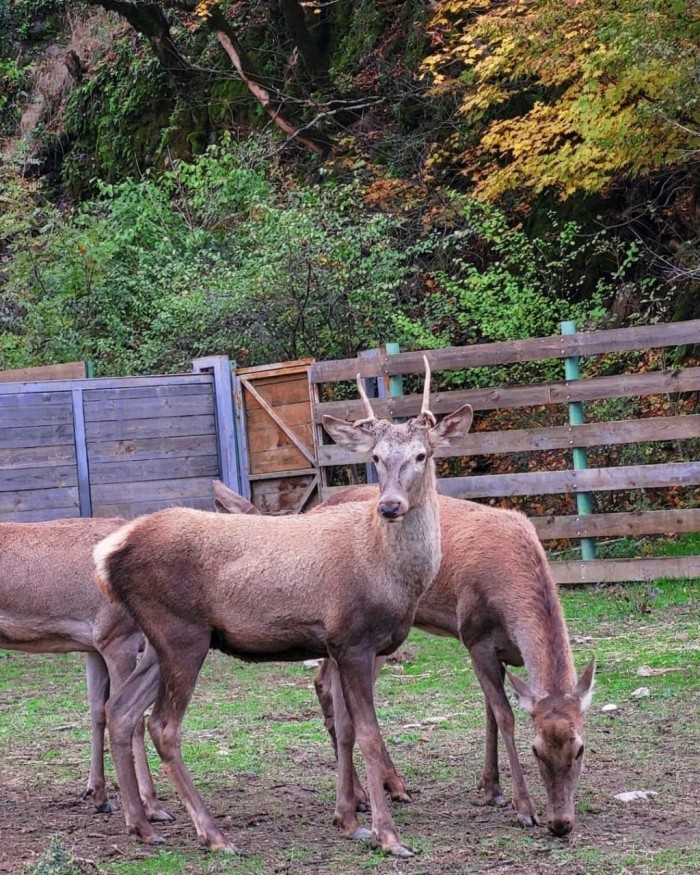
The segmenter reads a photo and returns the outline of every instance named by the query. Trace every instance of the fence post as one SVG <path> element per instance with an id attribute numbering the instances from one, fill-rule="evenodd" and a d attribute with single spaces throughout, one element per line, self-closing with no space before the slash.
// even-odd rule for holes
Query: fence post
<path id="1" fill-rule="evenodd" d="M 389 389 L 388 393 L 389 397 L 399 397 L 403 395 L 403 377 L 400 375 L 389 376 Z M 387 355 L 394 355 L 400 353 L 400 345 L 396 342 L 386 342 L 384 348 Z M 385 379 L 378 379 L 379 397 L 385 397 Z M 395 422 L 404 422 L 404 417 L 393 417 Z"/>
<path id="2" fill-rule="evenodd" d="M 214 389 L 216 432 L 221 479 L 224 484 L 242 494 L 243 486 L 239 464 L 237 439 L 233 407 L 233 393 L 230 362 L 227 356 L 210 356 L 193 360 L 192 365 L 195 373 L 211 372 L 213 377 Z"/>
<path id="3" fill-rule="evenodd" d="M 381 377 L 376 380 L 371 378 L 362 378 L 363 387 L 366 393 L 368 398 L 384 397 L 382 395 L 383 387 Z M 365 463 L 367 484 L 376 484 L 379 482 L 375 466 L 373 462 Z M 366 350 L 359 352 L 359 357 L 363 358 L 378 357 L 383 353 L 380 347 L 374 349 Z"/>
<path id="4" fill-rule="evenodd" d="M 579 356 L 565 357 L 565 380 L 572 381 L 580 379 Z M 569 424 L 574 426 L 583 424 L 584 420 L 582 401 L 568 403 Z M 593 512 L 591 494 L 586 492 L 580 493 L 576 492 L 577 511 L 579 515 L 587 515 Z M 596 543 L 594 538 L 581 538 L 581 555 L 583 560 L 591 560 L 596 558 Z M 587 470 L 587 456 L 585 448 L 573 447 L 573 462 L 574 470 Z M 571 320 L 561 322 L 562 335 L 572 335 L 576 333 L 576 322 Z"/>
<path id="5" fill-rule="evenodd" d="M 79 509 L 81 517 L 92 517 L 91 490 L 84 410 L 83 401 L 83 387 L 74 386 L 71 391 L 74 439 L 78 485 Z"/>

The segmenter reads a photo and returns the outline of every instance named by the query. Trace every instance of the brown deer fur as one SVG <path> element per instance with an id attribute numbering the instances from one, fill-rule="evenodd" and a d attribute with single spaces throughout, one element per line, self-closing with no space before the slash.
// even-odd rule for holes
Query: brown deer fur
<path id="1" fill-rule="evenodd" d="M 568 636 L 555 584 L 534 528 L 523 514 L 439 496 L 443 559 L 437 576 L 420 600 L 413 624 L 427 632 L 459 638 L 468 649 L 486 699 L 486 751 L 481 783 L 488 801 L 499 806 L 506 804 L 499 783 L 497 729 L 501 731 L 509 758 L 513 783 L 513 803 L 521 826 L 536 824 L 535 808 L 527 790 L 514 739 L 514 717 L 503 685 L 504 665 L 526 666 L 530 685 L 509 673 L 521 704 L 531 715 L 536 734 L 533 748 L 547 793 L 547 826 L 556 836 L 568 833 L 574 825 L 574 800 L 582 763 L 583 714 L 590 701 L 594 672 L 593 659 L 577 683 Z M 337 751 L 330 666 L 325 661 L 320 668 L 315 683 L 328 728 Z M 359 486 L 344 489 L 313 510 L 314 514 L 328 511 L 336 505 L 376 497 L 376 488 Z M 255 507 L 223 486 L 217 492 L 219 507 L 230 512 L 256 513 Z M 386 788 L 396 800 L 409 798 L 387 752 L 383 750 Z M 358 808 L 366 805 L 366 797 L 355 772 L 354 790 Z"/>
<path id="2" fill-rule="evenodd" d="M 183 762 L 180 747 L 180 725 L 209 647 L 252 661 L 293 660 L 330 655 L 335 713 L 342 719 L 336 822 L 345 836 L 370 837 L 359 827 L 353 790 L 351 753 L 356 734 L 366 763 L 372 814 L 372 836 L 385 850 L 403 857 L 411 852 L 402 846 L 383 793 L 382 744 L 373 704 L 374 657 L 392 652 L 407 636 L 418 599 L 437 572 L 440 561 L 440 535 L 432 451 L 436 446 L 459 445 L 471 424 L 471 408 L 459 410 L 436 425 L 425 404 L 422 416 L 398 426 L 369 417 L 355 425 L 324 416 L 324 428 L 342 445 L 375 454 L 380 480 L 379 501 L 342 505 L 322 514 L 282 518 L 215 514 L 186 509 L 171 509 L 142 517 L 106 539 L 94 550 L 98 585 L 107 596 L 126 605 L 150 641 L 136 670 L 106 708 L 110 739 L 128 830 L 147 842 L 158 840 L 139 802 L 129 744 L 136 720 L 155 699 L 149 730 L 167 772 L 188 809 L 201 841 L 213 849 L 235 850 L 202 801 Z"/>
<path id="3" fill-rule="evenodd" d="M 133 670 L 144 638 L 122 606 L 109 604 L 94 587 L 92 553 L 96 543 L 126 523 L 119 519 L 69 519 L 48 522 L 0 524 L 0 648 L 36 653 L 86 652 L 88 696 L 92 727 L 92 749 L 90 775 L 85 796 L 91 798 L 98 811 L 107 812 L 114 810 L 107 797 L 103 762 L 106 701 L 111 687 L 116 690 Z M 149 818 L 164 820 L 171 817 L 158 808 L 144 748 L 142 721 L 133 740 L 140 787 Z"/>

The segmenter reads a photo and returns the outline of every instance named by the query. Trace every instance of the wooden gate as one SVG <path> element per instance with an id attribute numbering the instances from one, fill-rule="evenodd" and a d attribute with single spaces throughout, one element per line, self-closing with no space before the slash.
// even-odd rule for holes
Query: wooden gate
<path id="1" fill-rule="evenodd" d="M 299 513 L 318 503 L 319 481 L 308 370 L 314 359 L 303 359 L 296 361 L 235 370 L 234 375 L 234 395 L 243 471 L 247 471 L 247 481 L 243 490 L 254 504 L 264 513 L 275 514 Z"/>

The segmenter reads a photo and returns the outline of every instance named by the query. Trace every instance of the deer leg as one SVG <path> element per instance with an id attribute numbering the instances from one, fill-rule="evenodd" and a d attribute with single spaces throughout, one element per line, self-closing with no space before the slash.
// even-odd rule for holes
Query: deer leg
<path id="1" fill-rule="evenodd" d="M 503 685 L 502 666 L 490 646 L 472 648 L 470 652 L 475 670 L 488 704 L 504 741 L 509 759 L 513 784 L 513 806 L 516 810 L 518 822 L 524 827 L 533 826 L 538 822 L 533 802 L 528 792 L 521 764 L 518 755 L 514 737 L 515 719 Z"/>
<path id="2" fill-rule="evenodd" d="M 321 663 L 314 680 L 315 689 L 324 717 L 324 724 L 332 743 L 336 760 L 339 760 L 333 700 L 334 683 L 333 678 L 333 661 L 329 658 L 325 658 Z M 369 802 L 366 792 L 362 786 L 357 770 L 353 763 L 352 776 L 354 803 L 356 811 L 369 811 Z M 340 687 L 340 683 L 336 673 L 335 686 Z M 333 821 L 340 826 L 340 821 Z M 342 707 L 345 708 L 344 698 Z M 341 795 L 338 790 L 337 798 Z M 342 688 L 339 692 L 342 696 Z"/>
<path id="3" fill-rule="evenodd" d="M 160 806 L 150 770 L 145 745 L 145 726 L 143 716 L 136 725 L 132 741 L 132 746 L 135 769 L 139 792 L 148 819 L 152 822 L 166 822 L 174 819 L 171 814 Z M 142 639 L 140 635 L 131 635 L 127 638 L 122 636 L 111 640 L 101 650 L 106 661 L 113 687 L 118 691 L 128 678 L 136 664 Z"/>
<path id="4" fill-rule="evenodd" d="M 344 836 L 361 839 L 370 839 L 370 832 L 360 826 L 356 813 L 358 809 L 357 798 L 357 789 L 364 794 L 353 760 L 353 751 L 355 740 L 355 731 L 352 719 L 348 711 L 337 667 L 334 661 L 328 660 L 329 665 L 330 693 L 334 719 L 334 738 L 336 747 L 337 767 L 337 780 L 336 803 L 333 821 Z"/>
<path id="5" fill-rule="evenodd" d="M 106 786 L 104 769 L 105 719 L 105 706 L 109 693 L 109 674 L 104 661 L 98 653 L 86 653 L 86 670 L 88 699 L 91 721 L 91 761 L 88 785 L 82 798 L 91 797 L 97 811 L 101 813 L 112 813 L 115 809 L 113 804 L 108 800 Z"/>
<path id="6" fill-rule="evenodd" d="M 162 841 L 152 828 L 141 800 L 133 756 L 133 737 L 137 726 L 147 708 L 153 703 L 159 682 L 159 670 L 157 653 L 148 642 L 141 660 L 124 684 L 107 702 L 106 712 L 112 755 L 122 798 L 122 804 L 128 833 L 136 835 L 145 843 Z"/>
<path id="7" fill-rule="evenodd" d="M 335 754 L 338 760 L 338 749 L 334 716 L 331 669 L 332 661 L 326 658 L 321 664 L 314 681 L 316 693 L 324 715 L 324 723 L 331 739 Z M 382 739 L 382 761 L 384 772 L 384 787 L 393 800 L 408 803 L 412 800 L 403 781 L 399 776 L 386 747 Z M 362 785 L 356 769 L 353 764 L 353 789 L 356 811 L 368 811 L 369 807 L 367 794 Z M 375 684 L 379 672 L 386 660 L 382 657 L 375 658 L 374 679 Z"/>
<path id="8" fill-rule="evenodd" d="M 382 760 L 382 741 L 373 701 L 374 673 L 374 657 L 371 652 L 354 650 L 337 656 L 336 660 L 343 694 L 365 762 L 367 771 L 367 782 L 372 812 L 372 839 L 385 851 L 399 857 L 412 856 L 412 852 L 402 845 L 386 801 L 383 784 L 384 770 Z"/>
<path id="9" fill-rule="evenodd" d="M 213 817 L 196 789 L 192 778 L 183 761 L 181 750 L 181 723 L 193 693 L 198 675 L 209 649 L 210 635 L 206 628 L 195 627 L 187 628 L 182 621 L 178 624 L 169 616 L 162 624 L 162 628 L 168 630 L 168 641 L 159 642 L 159 660 L 161 679 L 152 714 L 148 722 L 149 731 L 166 773 L 175 787 L 195 826 L 200 842 L 210 849 L 238 853 L 237 849 L 218 827 Z"/>
<path id="10" fill-rule="evenodd" d="M 485 754 L 484 763 L 480 786 L 484 791 L 485 798 L 488 804 L 502 807 L 506 805 L 507 801 L 502 793 L 499 780 L 498 749 L 498 727 L 494 713 L 487 698 L 485 696 L 485 714 L 486 718 L 485 745 Z M 501 677 L 504 678 L 504 669 L 501 665 Z"/>

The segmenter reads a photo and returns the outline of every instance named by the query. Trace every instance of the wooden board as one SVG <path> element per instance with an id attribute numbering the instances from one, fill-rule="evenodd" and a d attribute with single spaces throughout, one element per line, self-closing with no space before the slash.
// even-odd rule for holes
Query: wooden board
<path id="1" fill-rule="evenodd" d="M 23 490 L 0 492 L 0 519 L 11 519 L 15 513 L 29 511 L 49 509 L 53 511 L 58 508 L 70 508 L 78 511 L 79 505 L 77 487 L 67 487 L 63 488 Z"/>
<path id="2" fill-rule="evenodd" d="M 700 556 L 679 556 L 633 559 L 574 561 L 550 563 L 556 583 L 563 585 L 636 581 L 651 581 L 663 578 L 700 578 Z"/>
<path id="3" fill-rule="evenodd" d="M 196 497 L 192 496 L 183 499 L 175 500 L 169 498 L 163 499 L 152 499 L 138 502 L 129 500 L 122 502 L 103 503 L 93 507 L 93 516 L 102 518 L 121 517 L 128 519 L 133 519 L 143 514 L 151 513 L 166 508 L 176 506 L 193 508 L 213 512 L 215 508 L 213 494 Z"/>
<path id="4" fill-rule="evenodd" d="M 184 456 L 186 457 L 103 463 L 93 463 L 90 467 L 90 480 L 94 491 L 94 485 L 112 483 L 142 483 L 148 481 L 207 477 L 211 480 L 219 477 L 219 464 L 218 455 Z"/>
<path id="5" fill-rule="evenodd" d="M 681 462 L 572 471 L 538 472 L 518 474 L 506 474 L 451 478 L 443 478 L 438 481 L 438 490 L 443 494 L 458 498 L 517 496 L 622 490 L 679 486 L 694 486 L 700 484 L 700 462 Z"/>
<path id="6" fill-rule="evenodd" d="M 11 492 L 34 489 L 48 490 L 58 487 L 66 487 L 77 486 L 78 481 L 76 465 L 64 465 L 62 466 L 47 466 L 5 469 L 0 470 L 0 492 Z"/>
<path id="7" fill-rule="evenodd" d="M 468 403 L 476 410 L 514 409 L 564 403 L 572 401 L 587 401 L 610 398 L 637 397 L 661 394 L 674 394 L 700 390 L 700 368 L 689 368 L 673 371 L 659 371 L 583 379 L 572 382 L 541 383 L 524 386 L 461 390 L 431 394 L 430 407 L 433 412 L 439 415 L 449 413 Z M 422 396 L 417 394 L 370 400 L 376 416 L 386 418 L 416 416 L 421 410 Z M 320 423 L 323 415 L 328 414 L 344 419 L 353 420 L 364 416 L 364 409 L 359 399 L 331 402 L 322 402 L 314 405 L 314 421 Z"/>
<path id="8" fill-rule="evenodd" d="M 176 395 L 165 394 L 148 398 L 132 398 L 98 401 L 90 400 L 90 393 L 86 393 L 84 409 L 86 422 L 103 422 L 117 420 L 151 419 L 172 416 L 185 417 L 207 415 L 214 415 L 214 398 L 210 390 L 196 394 Z"/>
<path id="9" fill-rule="evenodd" d="M 18 469 L 31 467 L 35 468 L 68 465 L 75 466 L 76 462 L 75 446 L 72 442 L 60 445 L 7 448 L 0 443 L 0 470 Z"/>
<path id="10" fill-rule="evenodd" d="M 137 419 L 125 421 L 90 422 L 86 424 L 88 443 L 98 440 L 115 441 L 129 439 L 138 439 L 171 437 L 187 435 L 210 435 L 215 434 L 215 419 L 213 415 L 207 415 L 182 417 L 178 416 L 164 417 L 153 419 Z"/>
<path id="11" fill-rule="evenodd" d="M 87 362 L 69 362 L 66 363 L 0 371 L 0 382 L 15 382 L 81 379 L 87 377 Z"/>
<path id="12" fill-rule="evenodd" d="M 365 377 L 388 375 L 424 373 L 423 355 L 427 357 L 433 371 L 452 370 L 599 354 L 697 343 L 700 336 L 700 319 L 685 322 L 598 331 L 523 340 L 489 343 L 443 349 L 404 353 L 389 356 L 358 358 L 316 363 L 310 367 L 309 378 L 312 383 L 332 382 L 342 380 L 354 380 L 357 374 Z"/>
<path id="13" fill-rule="evenodd" d="M 134 503 L 160 500 L 169 501 L 174 504 L 186 502 L 190 498 L 213 496 L 212 477 L 203 478 L 184 478 L 155 481 L 95 484 L 92 489 L 92 500 L 95 507 L 109 504 L 124 503 Z"/>
<path id="14" fill-rule="evenodd" d="M 163 436 L 152 438 L 130 438 L 122 440 L 89 440 L 87 446 L 91 465 L 119 461 L 137 462 L 158 459 L 166 460 L 205 455 L 212 455 L 216 453 L 216 438 L 212 433 L 203 435 Z"/>
<path id="15" fill-rule="evenodd" d="M 438 458 L 523 452 L 636 443 L 646 441 L 667 441 L 700 438 L 700 415 L 657 417 L 640 420 L 630 420 L 544 428 L 506 430 L 497 432 L 471 432 L 458 449 L 438 449 L 434 455 Z M 366 462 L 371 456 L 350 451 L 333 444 L 319 447 L 318 454 L 319 464 L 324 466 L 341 465 Z"/>
<path id="16" fill-rule="evenodd" d="M 655 534 L 672 534 L 700 531 L 700 508 L 689 509 L 625 512 L 614 513 L 530 518 L 541 540 L 588 537 L 630 537 Z"/>

